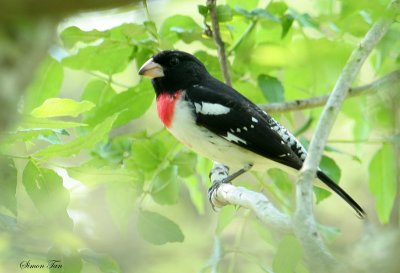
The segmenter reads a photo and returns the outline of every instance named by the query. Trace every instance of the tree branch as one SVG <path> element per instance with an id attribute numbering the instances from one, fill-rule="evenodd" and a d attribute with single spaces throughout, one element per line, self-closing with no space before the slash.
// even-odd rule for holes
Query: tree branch
<path id="1" fill-rule="evenodd" d="M 337 116 L 341 105 L 348 94 L 352 83 L 357 75 L 362 65 L 365 61 L 372 50 L 381 39 L 394 21 L 396 16 L 399 12 L 400 8 L 399 0 L 395 0 L 390 5 L 386 14 L 374 24 L 365 36 L 358 47 L 352 53 L 336 83 L 336 84 L 329 98 L 317 125 L 316 131 L 311 141 L 307 157 L 301 170 L 298 181 L 296 185 L 296 209 L 293 217 L 294 231 L 297 237 L 302 244 L 305 252 L 305 256 L 309 263 L 313 272 L 327 272 L 334 270 L 335 263 L 333 258 L 326 248 L 318 233 L 313 212 L 313 200 L 312 183 L 319 165 L 322 154 L 327 138 Z"/>
<path id="2" fill-rule="evenodd" d="M 214 40 L 217 46 L 218 53 L 221 70 L 222 70 L 225 83 L 230 86 L 232 85 L 230 76 L 228 68 L 228 64 L 226 55 L 225 50 L 224 43 L 221 38 L 218 19 L 217 15 L 216 4 L 216 0 L 207 0 L 206 4 L 210 12 L 211 23 L 212 27 L 212 31 Z"/>
<path id="3" fill-rule="evenodd" d="M 217 190 L 213 192 L 212 200 L 215 207 L 222 207 L 229 204 L 238 205 L 252 210 L 261 221 L 269 228 L 281 233 L 288 233 L 292 232 L 292 227 L 291 220 L 289 216 L 281 212 L 270 202 L 266 196 L 261 193 L 248 190 L 242 187 L 237 187 L 231 184 L 225 183 L 220 185 Z M 229 173 L 229 169 L 220 163 L 214 162 L 213 168 L 210 173 L 210 179 L 213 184 L 227 177 Z"/>
<path id="4" fill-rule="evenodd" d="M 322 96 L 314 97 L 308 99 L 288 101 L 288 102 L 277 103 L 273 103 L 258 105 L 265 111 L 270 112 L 284 112 L 295 111 L 318 107 L 325 105 L 328 100 L 329 95 Z M 348 91 L 347 98 L 372 94 L 374 94 L 379 91 L 382 87 L 392 85 L 396 83 L 400 82 L 400 70 L 396 70 L 374 81 L 369 84 L 357 87 L 351 88 Z"/>

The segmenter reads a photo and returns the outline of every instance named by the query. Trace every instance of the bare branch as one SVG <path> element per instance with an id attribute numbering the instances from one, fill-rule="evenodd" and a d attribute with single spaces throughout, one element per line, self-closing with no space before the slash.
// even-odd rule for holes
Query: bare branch
<path id="1" fill-rule="evenodd" d="M 309 263 L 313 272 L 328 272 L 334 270 L 335 263 L 333 258 L 326 248 L 318 233 L 313 212 L 313 204 L 312 183 L 316 173 L 328 135 L 335 121 L 341 105 L 348 94 L 352 83 L 357 75 L 362 65 L 365 61 L 372 50 L 381 39 L 394 21 L 396 16 L 399 12 L 400 8 L 399 0 L 395 0 L 390 5 L 386 14 L 372 26 L 361 42 L 358 48 L 354 49 L 341 74 L 338 79 L 334 88 L 329 98 L 317 125 L 316 131 L 311 141 L 307 157 L 301 170 L 298 181 L 296 185 L 296 210 L 293 217 L 294 231 L 297 237 L 301 242 L 305 252 L 305 256 Z"/>
<path id="2" fill-rule="evenodd" d="M 207 7 L 209 8 L 212 28 L 213 37 L 215 42 L 217 46 L 219 60 L 222 72 L 223 72 L 224 80 L 227 85 L 231 86 L 231 80 L 228 68 L 228 64 L 225 50 L 224 43 L 221 38 L 218 19 L 217 15 L 216 4 L 216 0 L 207 0 Z"/>
<path id="3" fill-rule="evenodd" d="M 272 103 L 259 105 L 262 109 L 270 113 L 273 112 L 284 112 L 295 111 L 318 107 L 325 105 L 330 95 L 325 95 L 307 99 L 290 101 L 286 102 L 278 103 Z M 394 85 L 400 81 L 400 70 L 396 70 L 374 81 L 369 84 L 349 89 L 348 94 L 346 98 L 374 94 L 380 90 L 385 86 Z"/>

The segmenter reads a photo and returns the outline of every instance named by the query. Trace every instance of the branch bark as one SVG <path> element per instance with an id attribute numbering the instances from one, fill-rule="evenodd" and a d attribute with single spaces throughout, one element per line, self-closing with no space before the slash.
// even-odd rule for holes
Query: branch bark
<path id="1" fill-rule="evenodd" d="M 352 83 L 357 75 L 362 65 L 365 61 L 372 50 L 381 39 L 394 21 L 400 9 L 400 4 L 399 0 L 395 0 L 390 5 L 386 14 L 374 24 L 365 36 L 358 47 L 353 51 L 337 81 L 335 86 L 329 98 L 317 125 L 316 131 L 311 141 L 307 157 L 301 170 L 296 186 L 296 209 L 293 217 L 294 231 L 297 237 L 302 244 L 305 252 L 305 256 L 309 263 L 313 272 L 333 272 L 336 266 L 333 258 L 326 248 L 321 238 L 318 234 L 313 212 L 313 205 L 312 182 L 315 176 L 327 138 L 336 118 L 340 108 L 345 98 L 348 94 Z"/>
<path id="2" fill-rule="evenodd" d="M 263 104 L 258 106 L 269 113 L 276 112 L 284 112 L 295 111 L 318 107 L 325 105 L 328 100 L 329 95 L 325 95 L 323 96 L 313 97 L 308 99 L 288 101 L 289 102 L 275 103 Z M 369 84 L 349 89 L 346 99 L 353 97 L 367 95 L 376 93 L 384 87 L 391 85 L 395 86 L 395 84 L 400 82 L 400 70 L 396 70 L 374 81 Z"/>
<path id="3" fill-rule="evenodd" d="M 224 43 L 222 40 L 220 33 L 219 24 L 217 14 L 216 4 L 216 0 L 207 0 L 206 4 L 210 12 L 211 23 L 212 27 L 212 32 L 214 40 L 216 44 L 219 58 L 220 66 L 223 73 L 224 80 L 227 85 L 231 86 L 231 80 L 229 72 L 227 59 L 225 49 Z"/>

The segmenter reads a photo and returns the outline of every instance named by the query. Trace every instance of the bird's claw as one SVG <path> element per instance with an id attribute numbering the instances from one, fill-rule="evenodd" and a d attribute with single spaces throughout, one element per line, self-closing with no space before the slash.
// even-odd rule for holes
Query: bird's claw
<path id="1" fill-rule="evenodd" d="M 219 201 L 215 202 L 217 198 L 217 191 L 220 186 L 225 183 L 230 183 L 230 180 L 226 179 L 221 179 L 223 180 L 214 181 L 212 185 L 208 190 L 208 198 L 213 210 L 216 211 L 216 204 L 218 207 L 220 206 L 217 204 L 218 202 Z"/>

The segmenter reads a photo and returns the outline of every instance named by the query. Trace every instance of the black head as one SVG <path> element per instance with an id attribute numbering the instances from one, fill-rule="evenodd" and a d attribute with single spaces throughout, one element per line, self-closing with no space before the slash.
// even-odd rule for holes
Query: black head
<path id="1" fill-rule="evenodd" d="M 139 70 L 139 74 L 148 77 L 152 79 L 152 83 L 156 91 L 157 95 L 164 92 L 173 93 L 179 90 L 186 89 L 192 85 L 201 83 L 205 79 L 210 76 L 205 67 L 197 58 L 190 54 L 185 52 L 172 50 L 166 50 L 158 53 L 148 60 Z"/>

